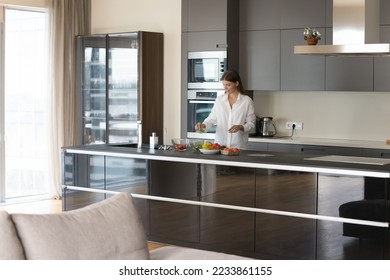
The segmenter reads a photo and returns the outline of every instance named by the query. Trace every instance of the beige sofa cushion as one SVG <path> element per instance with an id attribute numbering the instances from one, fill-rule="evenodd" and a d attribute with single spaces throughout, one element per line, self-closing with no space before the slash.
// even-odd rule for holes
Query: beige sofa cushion
<path id="1" fill-rule="evenodd" d="M 152 260 L 250 260 L 250 258 L 243 257 L 241 256 L 223 253 L 203 250 L 197 249 L 189 248 L 174 246 L 169 245 L 152 250 L 150 254 Z"/>
<path id="2" fill-rule="evenodd" d="M 0 210 L 0 260 L 21 260 L 25 259 L 22 245 L 16 233 L 16 231 L 10 215 L 4 210 Z"/>
<path id="3" fill-rule="evenodd" d="M 43 260 L 58 259 L 65 260 L 90 259 L 149 259 L 146 236 L 143 226 L 130 194 L 126 193 L 120 193 L 101 202 L 79 209 L 63 213 L 42 215 L 26 214 L 12 214 L 12 218 L 21 241 L 24 247 L 26 258 Z"/>

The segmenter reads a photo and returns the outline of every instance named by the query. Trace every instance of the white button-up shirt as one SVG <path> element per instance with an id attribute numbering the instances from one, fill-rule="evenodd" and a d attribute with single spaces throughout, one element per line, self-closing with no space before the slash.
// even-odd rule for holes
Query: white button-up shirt
<path id="1" fill-rule="evenodd" d="M 250 96 L 239 94 L 236 102 L 231 107 L 228 100 L 228 94 L 225 94 L 218 96 L 210 114 L 203 122 L 206 126 L 206 130 L 211 128 L 214 125 L 216 125 L 216 130 L 215 143 L 229 147 L 236 147 L 242 149 L 246 149 L 247 146 L 249 133 L 255 126 L 256 117 L 254 111 L 254 103 Z M 243 125 L 244 131 L 239 131 L 235 133 L 231 133 L 227 131 L 234 125 Z"/>

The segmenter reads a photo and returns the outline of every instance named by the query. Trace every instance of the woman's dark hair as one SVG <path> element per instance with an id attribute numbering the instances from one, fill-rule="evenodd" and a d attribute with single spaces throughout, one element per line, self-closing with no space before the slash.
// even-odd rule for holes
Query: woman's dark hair
<path id="1" fill-rule="evenodd" d="M 220 80 L 223 81 L 223 80 L 236 83 L 237 81 L 238 83 L 238 89 L 241 94 L 246 94 L 246 92 L 241 80 L 241 79 L 237 71 L 233 70 L 229 70 L 225 71 Z"/>

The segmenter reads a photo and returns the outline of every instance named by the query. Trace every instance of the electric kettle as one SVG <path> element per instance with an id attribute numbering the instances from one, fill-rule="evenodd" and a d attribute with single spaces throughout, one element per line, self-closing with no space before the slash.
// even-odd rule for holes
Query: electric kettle
<path id="1" fill-rule="evenodd" d="M 259 125 L 259 132 L 260 136 L 265 137 L 270 137 L 275 136 L 277 132 L 274 124 L 272 121 L 272 117 L 260 117 L 259 120 L 258 127 Z"/>

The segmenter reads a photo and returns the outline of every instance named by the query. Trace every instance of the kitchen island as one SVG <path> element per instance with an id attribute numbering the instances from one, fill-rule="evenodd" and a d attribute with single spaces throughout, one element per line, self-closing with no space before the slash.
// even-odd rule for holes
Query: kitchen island
<path id="1" fill-rule="evenodd" d="M 70 210 L 103 199 L 112 192 L 129 190 L 134 196 L 150 240 L 219 251 L 266 259 L 389 259 L 389 193 L 390 159 L 376 158 L 327 156 L 310 154 L 273 153 L 241 150 L 239 156 L 207 155 L 194 153 L 190 150 L 184 151 L 139 149 L 126 145 L 89 145 L 63 148 L 63 209 Z"/>

